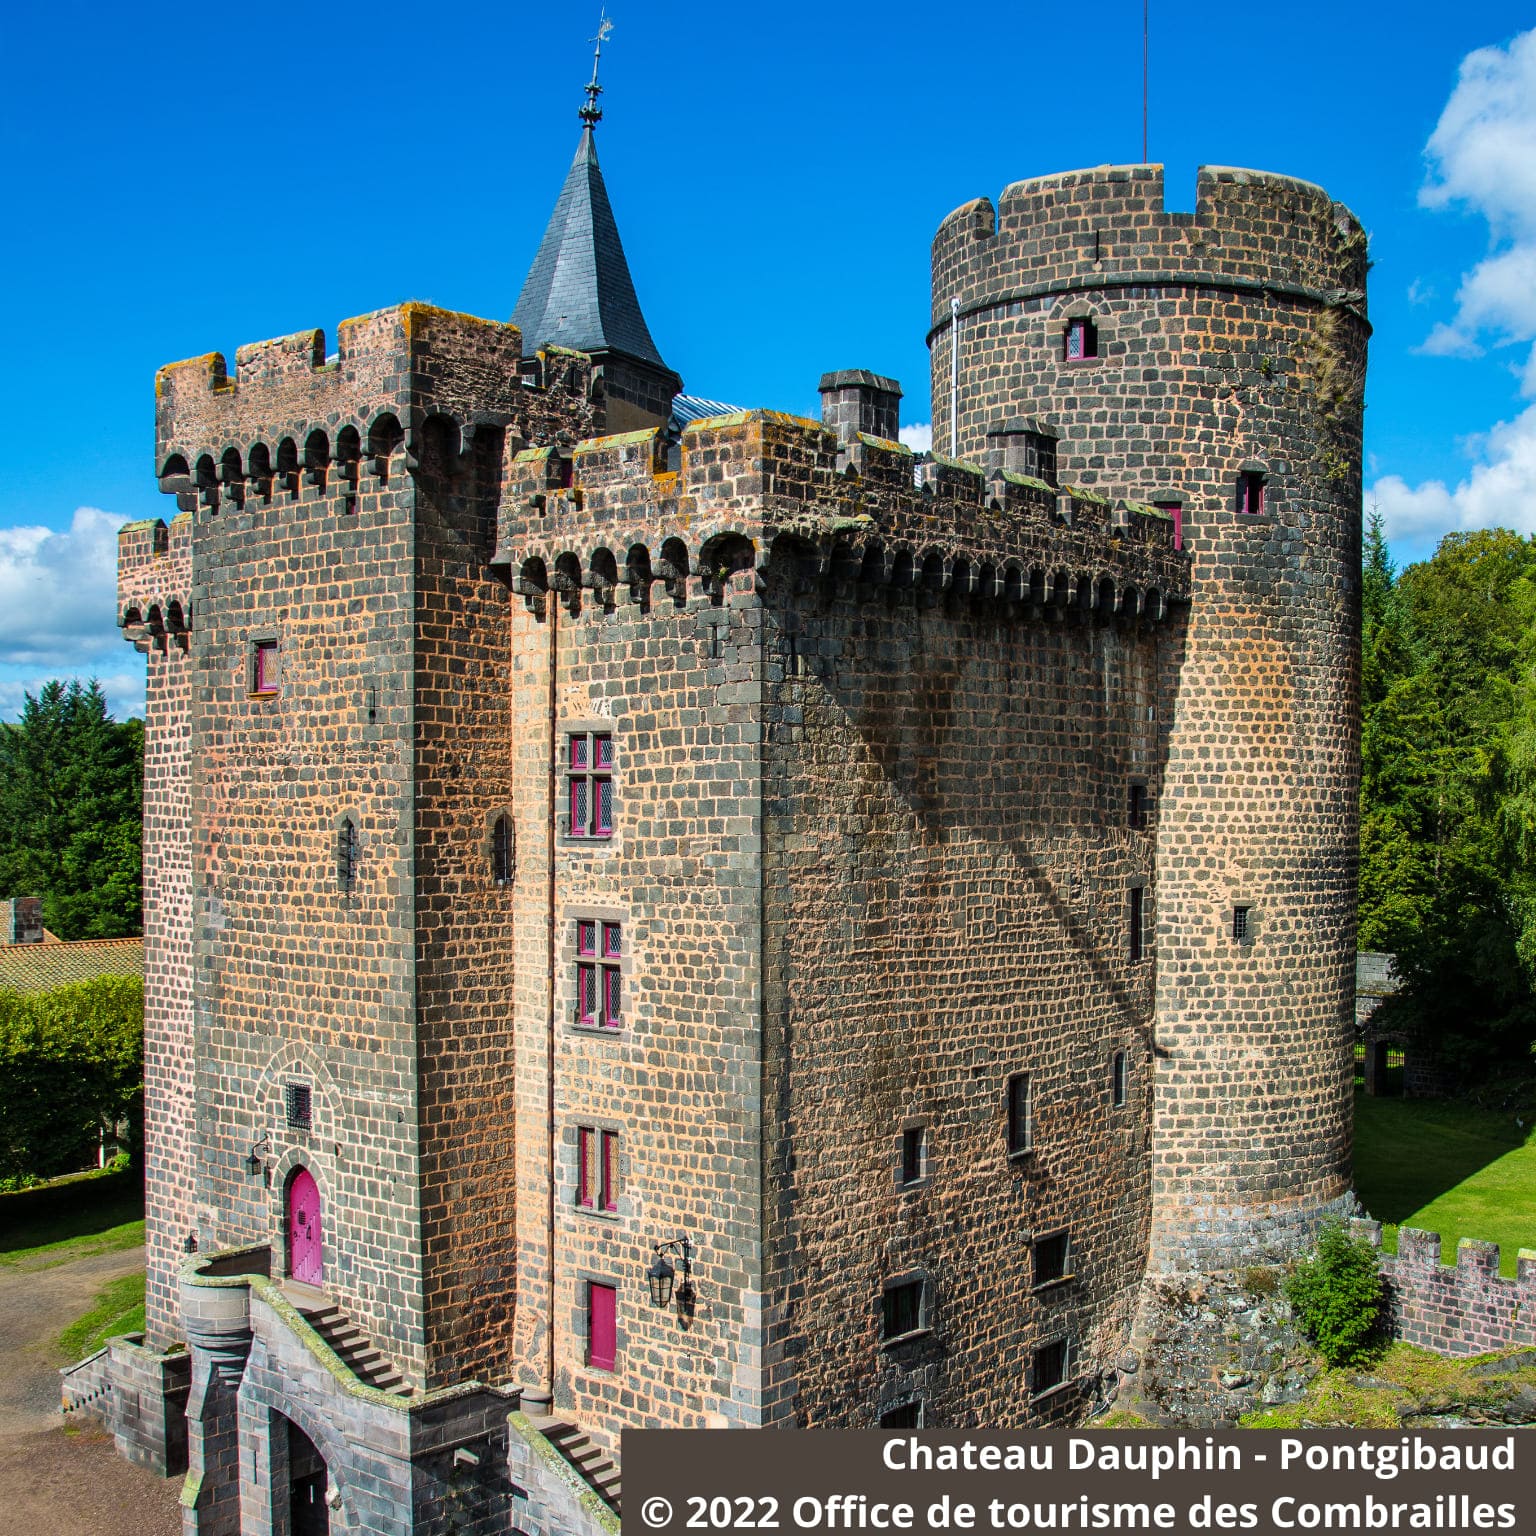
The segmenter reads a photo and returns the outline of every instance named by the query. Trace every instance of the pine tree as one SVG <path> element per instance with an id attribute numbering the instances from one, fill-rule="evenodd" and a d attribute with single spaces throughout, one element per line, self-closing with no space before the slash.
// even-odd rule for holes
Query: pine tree
<path id="1" fill-rule="evenodd" d="M 50 682 L 35 696 L 27 694 L 20 722 L 0 729 L 0 896 L 42 896 L 44 924 L 64 939 L 115 937 L 139 933 L 141 924 L 142 721 L 113 722 L 98 683 Z"/>

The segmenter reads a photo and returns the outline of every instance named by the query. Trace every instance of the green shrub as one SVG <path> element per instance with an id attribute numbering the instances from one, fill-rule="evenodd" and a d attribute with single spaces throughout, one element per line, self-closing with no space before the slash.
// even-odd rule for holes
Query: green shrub
<path id="1" fill-rule="evenodd" d="M 143 1066 L 143 984 L 136 978 L 104 977 L 40 993 L 0 992 L 0 1177 L 17 1180 L 77 1171 L 95 1161 L 103 1128 L 128 1120 L 137 1145 L 142 1102 Z"/>
<path id="2" fill-rule="evenodd" d="M 1285 1294 L 1300 1325 L 1330 1366 L 1355 1365 L 1376 1354 L 1385 1342 L 1386 1294 L 1378 1267 L 1378 1256 L 1371 1243 L 1350 1237 L 1336 1222 L 1321 1229 L 1314 1257 L 1299 1263 L 1285 1281 Z"/>

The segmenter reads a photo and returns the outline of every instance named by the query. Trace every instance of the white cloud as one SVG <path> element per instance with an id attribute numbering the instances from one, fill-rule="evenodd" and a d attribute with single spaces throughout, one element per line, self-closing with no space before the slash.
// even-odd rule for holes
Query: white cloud
<path id="1" fill-rule="evenodd" d="M 61 532 L 35 526 L 0 527 L 0 611 L 6 619 L 0 644 L 0 663 L 73 669 L 121 643 L 115 623 L 117 531 L 123 520 L 93 507 L 77 508 L 68 530 Z"/>
<path id="2" fill-rule="evenodd" d="M 1478 358 L 1490 347 L 1536 341 L 1536 29 L 1518 36 L 1506 47 L 1477 49 L 1463 60 L 1456 85 L 1425 150 L 1431 168 L 1419 202 L 1429 208 L 1461 207 L 1487 220 L 1494 249 L 1461 278 L 1453 318 L 1435 324 L 1418 350 L 1431 356 Z M 1382 511 L 1389 539 L 1413 542 L 1432 539 L 1443 532 L 1500 525 L 1536 533 L 1536 405 L 1470 438 L 1461 446 L 1472 462 L 1468 473 L 1453 487 L 1437 480 L 1411 486 L 1396 474 L 1382 477 L 1366 492 L 1366 502 Z M 1534 348 L 1520 369 L 1522 395 L 1536 400 L 1536 352 Z"/>
<path id="3" fill-rule="evenodd" d="M 1381 511 L 1389 540 L 1411 542 L 1434 539 L 1445 532 L 1500 526 L 1526 533 L 1536 532 L 1536 408 L 1533 404 L 1512 421 L 1498 423 L 1492 430 L 1467 442 L 1475 460 L 1468 474 L 1452 488 L 1437 480 L 1410 487 L 1400 476 L 1387 475 L 1366 492 L 1366 507 L 1376 506 Z"/>
<path id="4" fill-rule="evenodd" d="M 932 448 L 932 429 L 930 423 L 915 423 L 899 428 L 899 441 L 916 452 L 929 452 Z"/>

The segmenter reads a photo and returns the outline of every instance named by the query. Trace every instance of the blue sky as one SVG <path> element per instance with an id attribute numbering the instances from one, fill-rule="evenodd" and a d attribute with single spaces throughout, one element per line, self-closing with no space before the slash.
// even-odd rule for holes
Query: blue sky
<path id="1" fill-rule="evenodd" d="M 99 675 L 120 714 L 141 707 L 143 662 L 112 629 L 112 529 L 124 520 L 169 513 L 153 482 L 152 376 L 162 362 L 340 320 L 409 297 L 505 319 L 575 147 L 597 4 L 465 4 L 443 13 L 384 1 L 359 10 L 237 4 L 104 9 L 66 3 L 6 10 L 0 34 L 8 84 L 0 110 L 8 197 L 0 260 L 9 318 L 0 396 L 9 449 L 0 459 L 0 716 L 50 675 Z M 1005 4 L 709 7 L 613 0 L 599 151 L 643 306 L 662 352 L 695 394 L 813 414 L 822 370 L 869 366 L 904 381 L 906 423 L 927 423 L 927 260 L 933 228 L 957 204 L 1026 176 L 1141 156 L 1141 0 L 1083 9 Z M 1150 158 L 1167 164 L 1170 207 L 1192 207 L 1197 163 L 1248 165 L 1317 180 L 1358 213 L 1373 238 L 1366 496 L 1383 510 L 1400 559 L 1426 554 L 1445 530 L 1498 523 L 1536 530 L 1536 15 L 1510 6 L 1153 4 Z"/>

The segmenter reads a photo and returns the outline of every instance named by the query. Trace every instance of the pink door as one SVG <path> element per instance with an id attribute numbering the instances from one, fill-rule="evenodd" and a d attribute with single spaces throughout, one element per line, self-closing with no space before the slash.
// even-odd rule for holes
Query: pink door
<path id="1" fill-rule="evenodd" d="M 318 1286 L 323 1280 L 322 1240 L 319 1192 L 314 1179 L 307 1169 L 300 1167 L 287 1184 L 287 1205 L 289 1272 L 293 1279 Z"/>
<path id="2" fill-rule="evenodd" d="M 616 1361 L 616 1288 L 590 1281 L 588 1289 L 588 1364 L 595 1368 L 610 1371 L 614 1370 Z"/>

